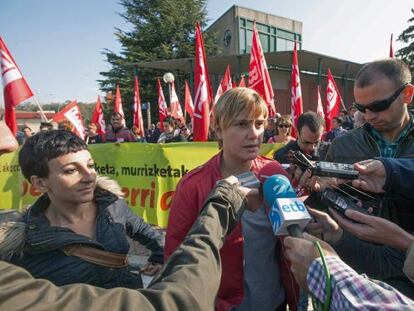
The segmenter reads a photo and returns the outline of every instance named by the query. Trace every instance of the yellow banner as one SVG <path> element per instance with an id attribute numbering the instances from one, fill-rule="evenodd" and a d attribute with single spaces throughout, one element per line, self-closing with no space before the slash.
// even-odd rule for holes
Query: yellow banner
<path id="1" fill-rule="evenodd" d="M 149 223 L 163 227 L 167 225 L 169 209 L 176 185 L 185 174 L 192 169 L 204 163 L 218 152 L 217 142 L 199 143 L 148 144 L 144 143 L 104 144 L 89 145 L 89 149 L 95 161 L 98 174 L 107 176 L 118 181 L 122 188 L 127 202 L 131 209 L 137 214 L 143 217 Z M 18 152 L 0 156 L 0 209 L 17 209 L 32 204 L 40 194 L 21 175 L 17 159 Z M 273 153 L 283 145 L 281 144 L 263 144 L 260 151 L 262 155 L 272 157 Z"/>

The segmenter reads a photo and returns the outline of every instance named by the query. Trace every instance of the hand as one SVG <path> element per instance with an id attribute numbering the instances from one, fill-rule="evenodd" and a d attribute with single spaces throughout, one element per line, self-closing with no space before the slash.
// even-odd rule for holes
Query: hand
<path id="1" fill-rule="evenodd" d="M 312 191 L 319 192 L 324 190 L 327 188 L 334 188 L 343 183 L 348 181 L 332 177 L 326 177 L 312 176 L 312 173 L 309 169 L 304 172 L 298 167 L 296 165 L 291 168 L 292 175 L 292 179 L 298 182 L 299 185 L 308 189 Z"/>
<path id="2" fill-rule="evenodd" d="M 350 220 L 342 216 L 335 211 L 331 210 L 332 215 L 338 223 L 344 230 L 348 231 L 360 239 L 365 241 L 388 245 L 401 250 L 406 251 L 414 240 L 414 236 L 410 234 L 395 224 L 385 219 L 379 217 L 367 215 L 353 210 L 346 210 L 345 215 L 352 220 Z"/>
<path id="3" fill-rule="evenodd" d="M 325 242 L 321 241 L 314 237 L 308 234 L 304 233 L 304 239 L 289 237 L 284 238 L 285 256 L 291 263 L 291 267 L 290 268 L 294 276 L 300 287 L 307 290 L 307 275 L 309 268 L 311 264 L 316 258 L 321 257 L 313 242 L 318 240 L 322 248 L 325 256 L 337 256 L 334 250 Z"/>
<path id="4" fill-rule="evenodd" d="M 247 210 L 251 211 L 252 212 L 256 212 L 263 204 L 263 198 L 260 194 L 258 189 L 253 189 L 245 187 L 239 185 L 239 181 L 237 177 L 236 177 L 232 175 L 228 177 L 224 179 L 224 180 L 233 185 L 237 185 L 238 188 L 243 194 L 247 200 Z"/>
<path id="5" fill-rule="evenodd" d="M 0 155 L 4 153 L 12 152 L 15 151 L 19 147 L 18 143 L 13 134 L 8 127 L 4 121 L 0 120 L 0 138 L 1 136 L 0 143 Z"/>
<path id="6" fill-rule="evenodd" d="M 352 181 L 352 185 L 363 190 L 378 193 L 382 193 L 384 192 L 383 188 L 385 184 L 386 177 L 386 173 L 385 168 L 381 161 L 377 160 L 368 160 L 362 161 L 354 164 L 354 168 L 359 172 L 359 178 Z"/>
<path id="7" fill-rule="evenodd" d="M 145 275 L 149 276 L 153 276 L 159 272 L 161 270 L 162 266 L 161 264 L 156 263 L 152 263 L 148 262 L 142 269 L 141 267 L 141 272 Z"/>
<path id="8" fill-rule="evenodd" d="M 328 243 L 333 244 L 337 242 L 341 238 L 343 234 L 343 230 L 341 228 L 327 213 L 313 209 L 308 207 L 309 212 L 315 221 L 316 222 L 311 222 L 307 225 L 306 229 L 311 235 L 319 236 L 323 235 L 323 239 Z"/>

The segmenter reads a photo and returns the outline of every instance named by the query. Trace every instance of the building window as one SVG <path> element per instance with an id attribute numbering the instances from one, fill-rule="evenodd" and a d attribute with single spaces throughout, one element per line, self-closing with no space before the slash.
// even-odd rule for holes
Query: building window
<path id="1" fill-rule="evenodd" d="M 294 33 L 280 29 L 277 29 L 277 35 L 278 37 L 294 41 L 295 39 L 295 33 Z"/>
<path id="2" fill-rule="evenodd" d="M 246 48 L 246 30 L 242 28 L 240 28 L 239 31 L 239 36 L 240 52 L 241 54 L 246 53 L 247 53 Z"/>
<path id="3" fill-rule="evenodd" d="M 273 36 L 270 36 L 270 45 L 269 49 L 270 47 L 270 52 L 272 52 L 276 51 L 275 40 L 277 39 Z"/>
<path id="4" fill-rule="evenodd" d="M 269 35 L 264 34 L 260 33 L 259 32 L 259 36 L 261 43 L 263 52 L 269 52 Z"/>
<path id="5" fill-rule="evenodd" d="M 285 51 L 289 50 L 293 50 L 294 42 L 295 40 L 298 41 L 298 49 L 301 49 L 301 35 L 296 33 L 292 32 L 272 26 L 260 23 L 256 23 L 256 27 L 258 31 L 262 47 L 264 52 Z M 239 33 L 239 49 L 241 54 L 245 53 L 249 53 L 251 49 L 253 33 L 253 21 L 245 18 L 239 17 L 239 26 L 240 24 Z"/>
<path id="6" fill-rule="evenodd" d="M 251 30 L 247 30 L 246 33 L 246 52 L 244 53 L 250 53 L 250 52 L 252 45 L 253 35 L 253 31 Z"/>

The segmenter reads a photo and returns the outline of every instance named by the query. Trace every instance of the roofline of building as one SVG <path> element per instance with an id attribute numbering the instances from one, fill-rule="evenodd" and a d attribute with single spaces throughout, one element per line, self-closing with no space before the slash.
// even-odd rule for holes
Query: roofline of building
<path id="1" fill-rule="evenodd" d="M 277 15 L 272 14 L 257 10 L 249 8 L 242 6 L 236 5 L 234 4 L 227 10 L 217 18 L 216 17 L 215 21 L 206 28 L 205 31 L 207 31 L 221 18 L 234 8 L 241 8 L 247 10 L 249 10 L 267 15 L 269 15 L 277 18 L 281 18 L 289 20 L 303 24 L 303 23 L 304 22 L 293 19 Z"/>

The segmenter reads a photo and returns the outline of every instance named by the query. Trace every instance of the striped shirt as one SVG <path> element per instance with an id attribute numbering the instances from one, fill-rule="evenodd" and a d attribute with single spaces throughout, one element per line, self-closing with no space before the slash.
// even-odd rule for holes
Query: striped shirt
<path id="1" fill-rule="evenodd" d="M 331 299 L 330 310 L 414 310 L 414 301 L 405 296 L 386 283 L 370 279 L 364 275 L 360 275 L 346 264 L 337 256 L 327 256 L 325 259 L 331 275 Z M 315 297 L 317 301 L 324 303 L 326 295 L 325 290 L 326 278 L 321 258 L 317 258 L 311 263 L 307 276 L 307 282 L 310 293 Z"/>

